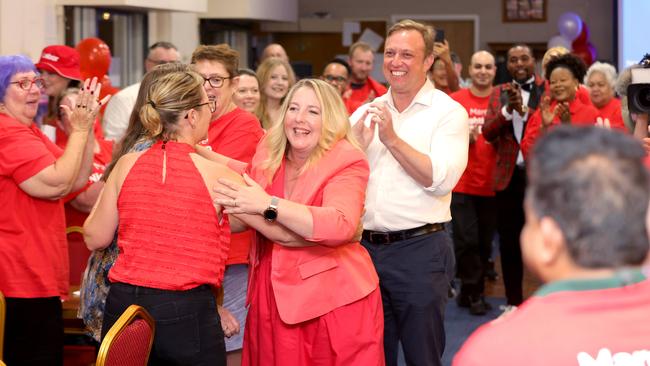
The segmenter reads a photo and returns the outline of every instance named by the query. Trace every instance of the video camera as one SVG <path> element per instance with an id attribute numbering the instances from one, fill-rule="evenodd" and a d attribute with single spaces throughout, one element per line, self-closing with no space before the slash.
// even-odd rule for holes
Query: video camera
<path id="1" fill-rule="evenodd" d="M 638 113 L 650 114 L 650 54 L 646 54 L 639 64 L 642 67 L 631 69 L 632 80 L 627 89 L 628 105 L 629 112 Z"/>

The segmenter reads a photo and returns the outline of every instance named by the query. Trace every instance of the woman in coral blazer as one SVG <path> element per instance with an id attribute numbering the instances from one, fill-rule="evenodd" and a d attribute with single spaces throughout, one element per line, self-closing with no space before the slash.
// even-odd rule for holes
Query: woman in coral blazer
<path id="1" fill-rule="evenodd" d="M 251 252 L 251 283 L 249 287 L 250 306 L 244 340 L 243 365 L 311 365 L 315 363 L 333 365 L 383 365 L 383 315 L 377 275 L 368 253 L 358 242 L 369 169 L 365 156 L 352 137 L 345 107 L 332 87 L 320 80 L 302 80 L 291 90 L 282 109 L 283 118 L 271 128 L 258 147 L 250 169 L 250 177 L 245 174 L 246 188 L 221 179 L 217 191 L 224 197 L 216 201 L 226 207 L 226 212 L 257 230 L 258 242 Z"/>

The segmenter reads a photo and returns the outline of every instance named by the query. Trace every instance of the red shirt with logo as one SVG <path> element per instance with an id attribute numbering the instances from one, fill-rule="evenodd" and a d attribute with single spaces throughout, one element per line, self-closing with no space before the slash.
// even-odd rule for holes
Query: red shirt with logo
<path id="1" fill-rule="evenodd" d="M 65 221 L 62 201 L 35 198 L 24 192 L 18 185 L 53 164 L 63 152 L 43 134 L 34 123 L 28 127 L 4 114 L 0 114 L 0 208 L 0 285 L 0 289 L 6 297 L 23 298 L 56 297 L 66 298 L 68 294 L 68 253 L 65 232 Z"/>
<path id="2" fill-rule="evenodd" d="M 366 82 L 359 88 L 355 88 L 349 87 L 343 95 L 344 104 L 350 115 L 358 108 L 362 105 L 372 101 L 373 99 L 383 95 L 387 92 L 387 88 L 385 86 L 369 77 L 368 77 Z"/>
<path id="3" fill-rule="evenodd" d="M 496 163 L 496 151 L 492 145 L 486 141 L 482 134 L 479 134 L 476 140 L 469 145 L 468 160 L 466 169 L 453 191 L 459 193 L 483 196 L 494 196 L 495 194 L 493 189 L 494 171 Z M 470 128 L 476 125 L 481 130 L 483 125 L 485 116 L 487 112 L 490 96 L 482 97 L 478 97 L 472 94 L 469 88 L 460 90 L 451 94 L 451 97 L 465 107 L 468 113 Z"/>
<path id="4" fill-rule="evenodd" d="M 472 334 L 454 358 L 453 366 L 493 365 L 512 366 L 518 365 L 538 366 L 639 365 L 646 364 L 650 353 L 650 310 L 650 281 L 639 271 L 626 271 L 609 278 L 558 281 L 545 286 L 513 312 L 484 325 Z"/>
<path id="5" fill-rule="evenodd" d="M 208 132 L 208 140 L 200 143 L 218 153 L 241 162 L 250 163 L 255 153 L 257 145 L 264 133 L 260 123 L 254 115 L 237 107 L 236 108 L 211 122 Z M 240 233 L 232 233 L 231 238 L 230 249 L 228 258 L 226 262 L 227 265 L 235 264 L 248 263 L 248 256 L 253 237 L 253 230 L 247 230 Z"/>

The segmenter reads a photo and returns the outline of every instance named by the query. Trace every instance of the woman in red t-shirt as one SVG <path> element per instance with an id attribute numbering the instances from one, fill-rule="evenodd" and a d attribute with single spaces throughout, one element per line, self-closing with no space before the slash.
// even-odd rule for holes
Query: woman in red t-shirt
<path id="1" fill-rule="evenodd" d="M 538 137 L 553 125 L 561 124 L 594 125 L 600 116 L 599 112 L 593 105 L 583 103 L 580 98 L 576 97 L 580 86 L 580 82 L 584 77 L 586 68 L 582 60 L 571 54 L 566 54 L 550 59 L 545 70 L 546 78 L 549 82 L 549 94 L 542 97 L 541 105 L 530 118 L 525 127 L 524 135 L 521 142 L 521 148 L 525 158 L 527 157 Z M 612 123 L 612 127 L 620 127 Z"/>
<path id="2" fill-rule="evenodd" d="M 595 62 L 587 71 L 584 81 L 588 89 L 591 102 L 599 111 L 602 118 L 608 120 L 610 125 L 629 132 L 627 128 L 624 128 L 624 123 L 621 108 L 621 101 L 615 97 L 615 85 L 617 77 L 616 70 L 612 65 L 605 63 Z"/>
<path id="3" fill-rule="evenodd" d="M 23 56 L 1 56 L 0 61 L 0 193 L 0 290 L 7 299 L 7 319 L 5 333 L 5 362 L 10 365 L 27 364 L 61 365 L 63 361 L 63 329 L 61 299 L 68 295 L 68 260 L 63 209 L 61 197 L 84 186 L 92 166 L 92 124 L 99 109 L 108 99 L 98 102 L 92 95 L 99 95 L 100 85 L 94 80 L 86 80 L 77 105 L 73 108 L 64 107 L 64 111 L 70 119 L 72 129 L 68 145 L 62 150 L 52 143 L 33 122 L 44 83 L 31 61 Z"/>
<path id="4" fill-rule="evenodd" d="M 149 88 L 149 101 L 139 111 L 142 125 L 153 144 L 147 151 L 124 154 L 116 164 L 107 180 L 98 202 L 84 225 L 84 238 L 89 249 L 103 249 L 111 243 L 117 228 L 119 254 L 109 273 L 111 284 L 104 312 L 102 336 L 106 333 L 128 306 L 134 303 L 143 306 L 156 321 L 156 333 L 150 358 L 152 364 L 225 364 L 224 334 L 221 327 L 213 289 L 221 286 L 229 244 L 229 220 L 213 202 L 216 197 L 211 184 L 222 176 L 241 181 L 241 177 L 224 165 L 208 161 L 195 153 L 195 144 L 206 138 L 211 115 L 216 109 L 216 101 L 209 99 L 203 87 L 204 80 L 199 74 L 189 71 L 167 73 Z"/>

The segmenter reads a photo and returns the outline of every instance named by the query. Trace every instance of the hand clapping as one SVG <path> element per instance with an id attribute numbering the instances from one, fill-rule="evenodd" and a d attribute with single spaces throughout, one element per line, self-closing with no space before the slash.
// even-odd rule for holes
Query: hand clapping
<path id="1" fill-rule="evenodd" d="M 102 105 L 105 105 L 110 98 L 109 94 L 100 101 L 98 98 L 101 90 L 101 83 L 97 83 L 97 78 L 93 78 L 92 80 L 88 79 L 85 80 L 78 96 L 76 105 L 73 109 L 63 104 L 61 107 L 65 117 L 69 119 L 71 125 L 72 131 L 79 131 L 86 132 L 92 129 L 94 121 Z"/>

